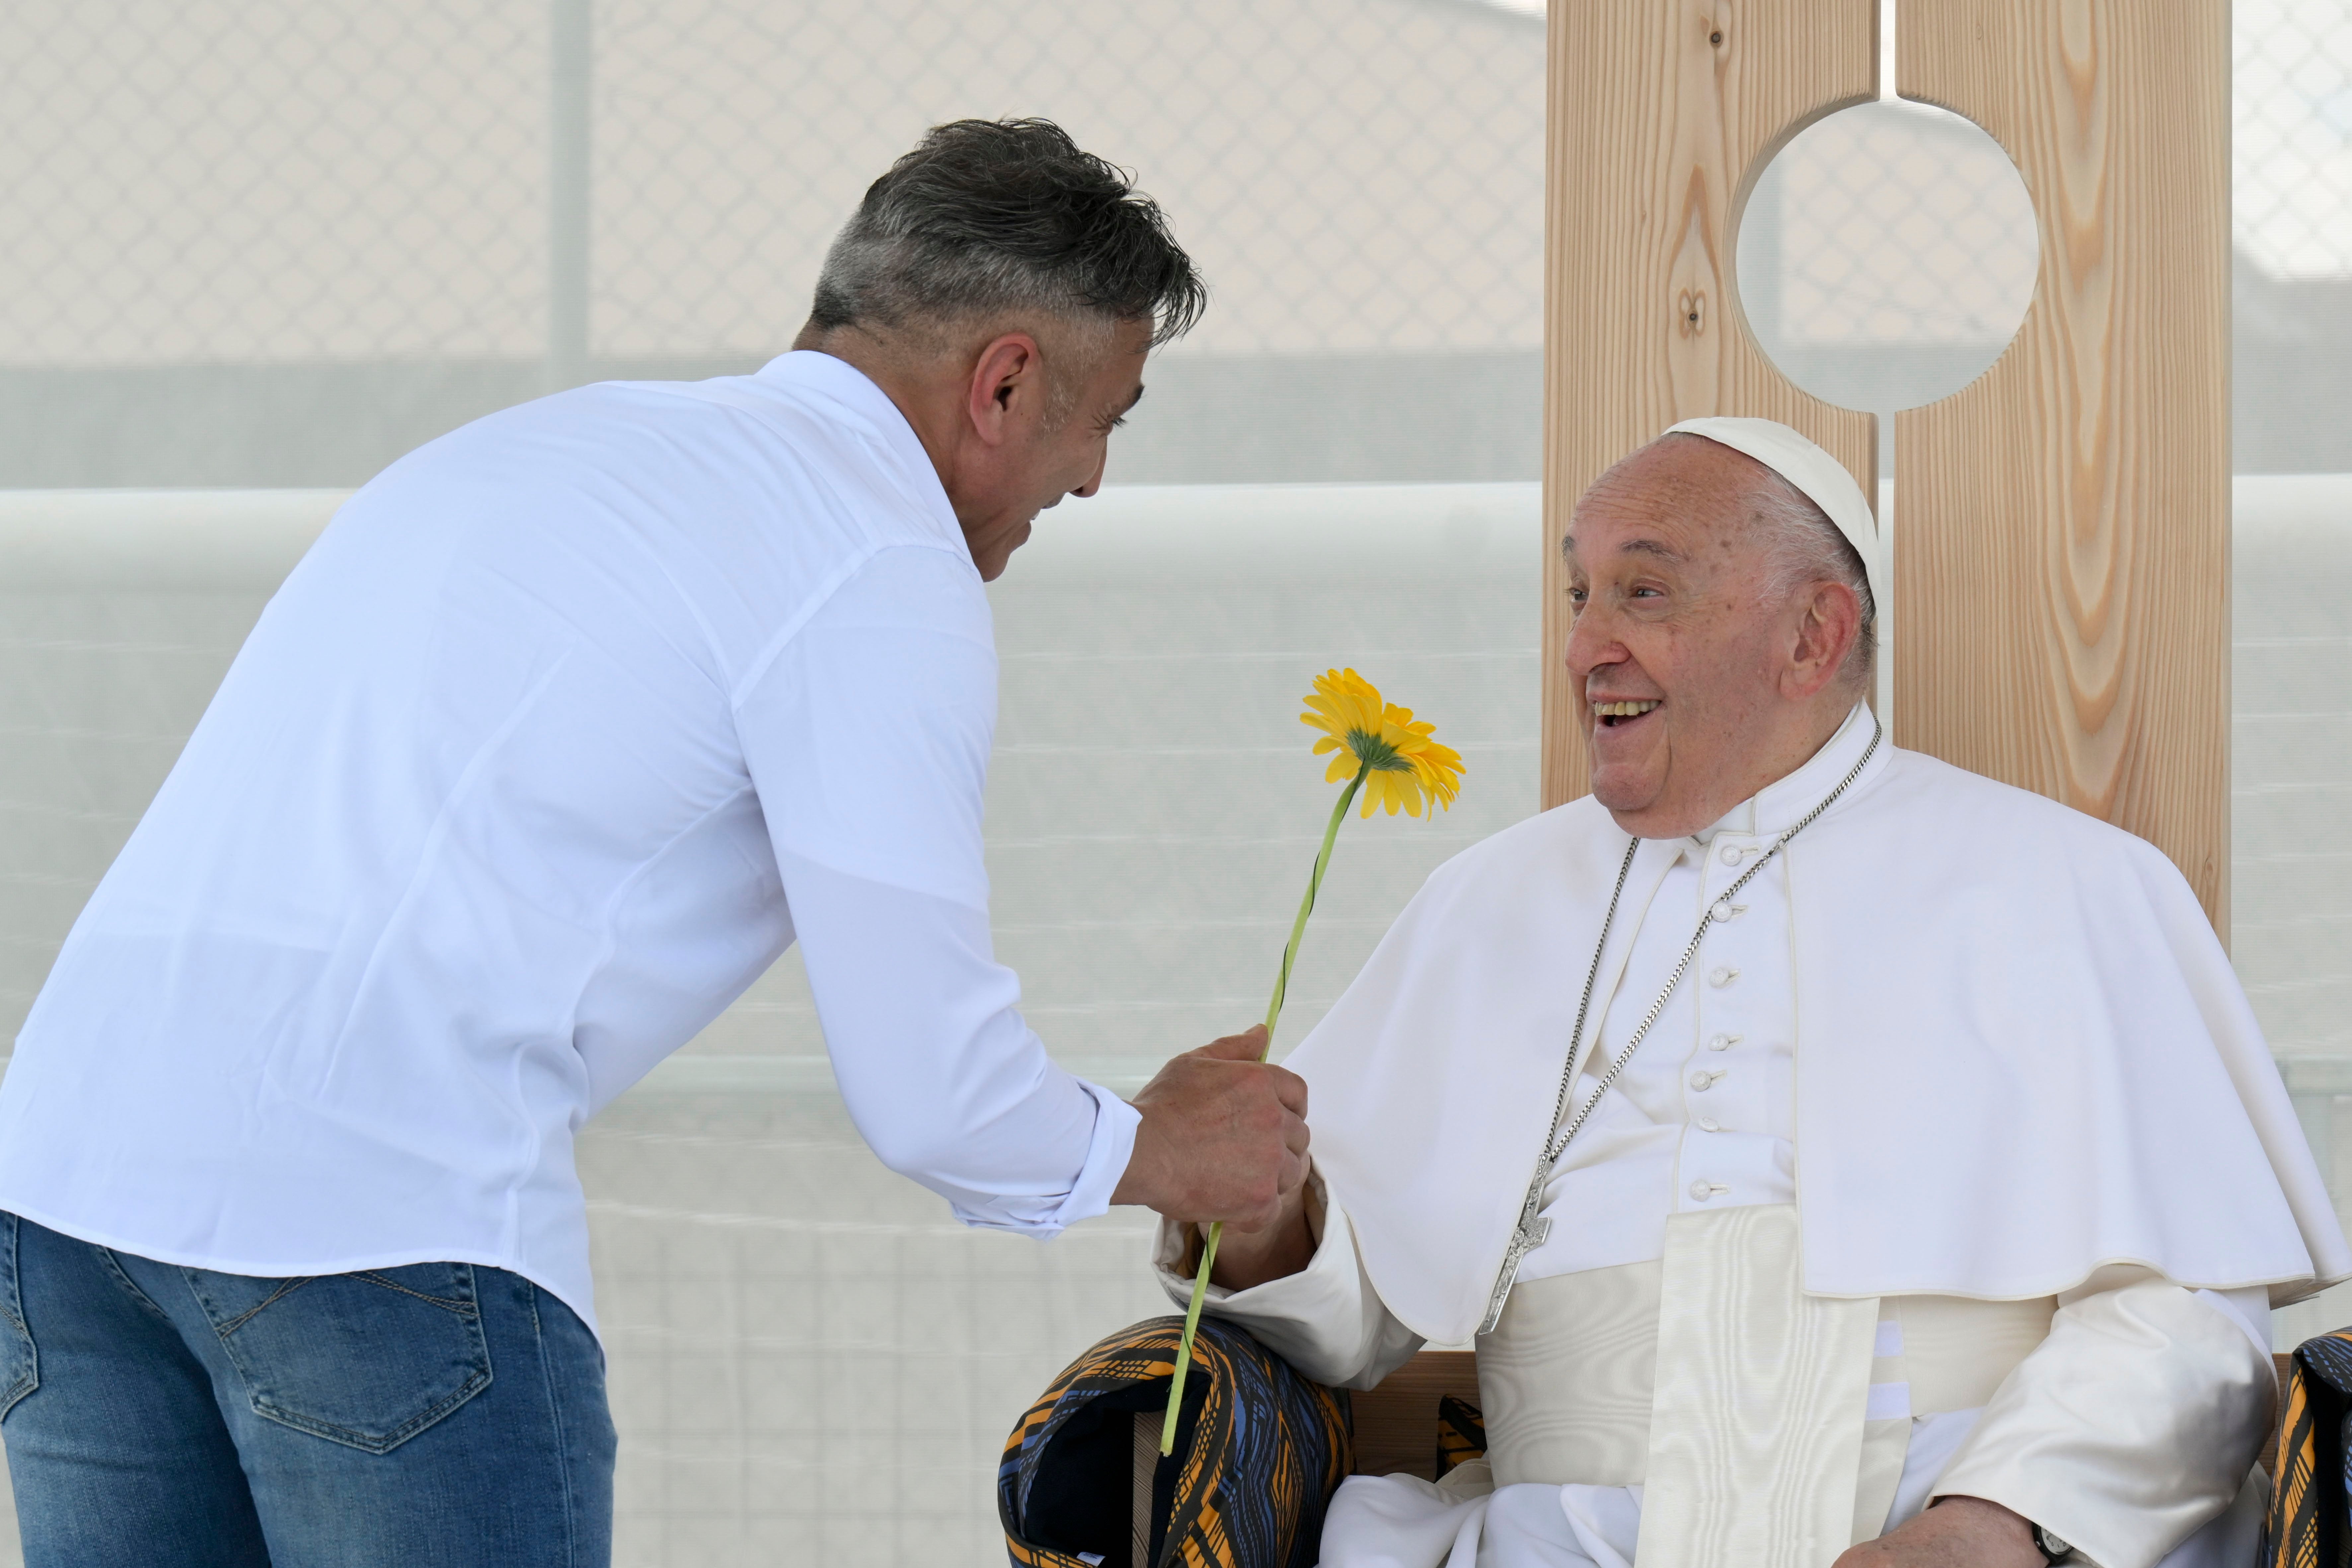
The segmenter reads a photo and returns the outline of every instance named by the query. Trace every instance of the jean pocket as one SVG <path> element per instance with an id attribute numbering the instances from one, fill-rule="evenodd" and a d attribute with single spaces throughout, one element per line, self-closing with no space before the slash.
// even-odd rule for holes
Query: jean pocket
<path id="1" fill-rule="evenodd" d="M 0 1418 L 38 1385 L 37 1354 L 22 1310 L 18 1258 L 19 1217 L 0 1210 Z"/>
<path id="2" fill-rule="evenodd" d="M 186 1268 L 182 1270 L 244 1383 L 254 1413 L 287 1426 L 373 1453 L 384 1454 L 447 1415 L 484 1388 L 493 1377 L 471 1264 L 431 1263 L 319 1277 L 268 1279 Z"/>

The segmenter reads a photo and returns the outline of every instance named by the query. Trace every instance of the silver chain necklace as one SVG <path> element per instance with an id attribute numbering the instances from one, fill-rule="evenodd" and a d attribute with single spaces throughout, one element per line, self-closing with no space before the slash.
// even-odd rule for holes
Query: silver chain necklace
<path id="1" fill-rule="evenodd" d="M 1874 735 L 1865 752 L 1842 781 L 1801 819 L 1780 835 L 1765 853 L 1708 907 L 1664 985 L 1627 1042 L 1598 1081 L 1597 1087 L 1564 1127 L 1602 957 L 1641 839 L 1629 841 L 1588 972 L 1550 1124 L 1478 1332 L 1481 1336 L 1495 1331 L 1523 1258 L 1548 1238 L 1551 1222 L 1539 1215 L 1549 1176 L 1575 1135 L 1639 1048 L 1675 990 L 1711 926 L 1733 919 L 1732 899 L 1795 838 L 1819 817 L 1853 784 L 1878 747 L 1884 732 L 1874 717 Z"/>

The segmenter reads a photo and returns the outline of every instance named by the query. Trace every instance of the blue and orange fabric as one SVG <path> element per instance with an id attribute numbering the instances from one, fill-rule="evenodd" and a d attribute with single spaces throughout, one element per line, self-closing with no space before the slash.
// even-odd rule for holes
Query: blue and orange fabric
<path id="1" fill-rule="evenodd" d="M 2294 1353 L 2282 1401 L 2272 1498 L 2259 1561 L 2263 1568 L 2340 1568 L 2352 1560 L 2352 1529 L 2347 1529 L 2347 1500 L 2352 1494 L 2352 1330 L 2342 1330 L 2305 1341 Z"/>
<path id="2" fill-rule="evenodd" d="M 1457 1396 L 1450 1394 L 1440 1397 L 1433 1475 L 1441 1480 L 1462 1464 L 1485 1457 L 1486 1441 L 1481 1408 Z"/>
<path id="3" fill-rule="evenodd" d="M 1352 1468 L 1352 1423 L 1348 1394 L 1307 1380 L 1236 1325 L 1204 1318 L 1195 1340 L 1173 1454 L 1155 1463 L 1145 1556 L 1153 1568 L 1314 1568 L 1328 1500 Z M 998 1474 L 999 1508 L 1011 1561 L 1018 1568 L 1128 1568 L 1134 1560 L 1137 1415 L 1146 1415 L 1154 1433 L 1166 1403 L 1183 1320 L 1171 1316 L 1138 1323 L 1098 1342 L 1060 1373 L 1008 1437 Z"/>

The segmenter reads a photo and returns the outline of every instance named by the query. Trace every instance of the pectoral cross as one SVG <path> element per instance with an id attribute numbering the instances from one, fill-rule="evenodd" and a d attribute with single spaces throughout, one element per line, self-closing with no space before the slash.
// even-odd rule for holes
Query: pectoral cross
<path id="1" fill-rule="evenodd" d="M 1497 1324 L 1523 1259 L 1548 1238 L 1551 1221 L 1539 1215 L 1549 1165 L 1548 1162 L 1538 1171 L 1525 1200 L 1517 1226 L 1512 1234 L 1478 1333 L 1482 1335 L 1492 1332 Z"/>
<path id="2" fill-rule="evenodd" d="M 1731 900 L 1796 837 L 1832 806 L 1855 781 L 1876 752 L 1885 732 L 1874 719 L 1873 738 L 1851 771 L 1812 810 L 1782 834 L 1718 898 L 1700 921 L 1653 1004 L 1579 1110 L 1562 1127 L 1579 1070 L 1586 1024 L 1594 1002 L 1601 962 L 1640 841 L 1630 840 L 1601 929 L 1580 998 L 1551 1123 L 1478 1332 L 1494 1332 L 1524 1258 L 1545 1241 L 1550 1226 L 1539 1215 L 1549 1176 L 1569 1144 L 1634 1055 L 1663 1012 L 1712 925 L 1728 921 L 1738 910 Z M 1610 1000 L 1604 996 L 1601 1002 L 1605 1014 Z"/>

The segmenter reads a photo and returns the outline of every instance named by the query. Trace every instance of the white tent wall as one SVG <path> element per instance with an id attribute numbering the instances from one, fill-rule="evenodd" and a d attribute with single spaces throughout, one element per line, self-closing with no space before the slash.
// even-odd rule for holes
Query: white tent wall
<path id="1" fill-rule="evenodd" d="M 1436 722 L 1469 762 L 1462 801 L 1447 817 L 1349 822 L 1295 984 L 1285 1041 L 1310 1027 L 1427 871 L 1455 850 L 1535 809 L 1538 510 L 1532 484 L 1128 488 L 1054 511 L 993 592 L 1004 681 L 987 824 L 1000 951 L 1024 976 L 1027 1014 L 1062 1060 L 1118 1088 L 1133 1088 L 1165 1057 L 1257 1016 L 1329 795 L 1295 712 L 1313 672 L 1351 663 Z M 1141 1219 L 1118 1212 L 1046 1245 L 955 1226 L 939 1201 L 881 1168 L 845 1124 L 796 960 L 789 955 L 720 1020 L 592 1124 L 581 1142 L 621 1447 L 621 1563 L 984 1563 L 996 1556 L 991 1476 L 1003 1435 L 1052 1373 L 1100 1333 L 1164 1309 L 1146 1283 Z M 339 492 L 0 492 L 0 1026 L 10 1038 L 72 919 L 161 780 L 263 602 L 341 499 Z M 2352 1199 L 2352 817 L 2344 810 L 2352 773 L 2352 476 L 2242 477 L 2236 496 L 2235 957 L 2344 1202 Z M 2352 1318 L 2352 1303 L 2326 1300 L 2281 1317 L 2281 1343 Z"/>

